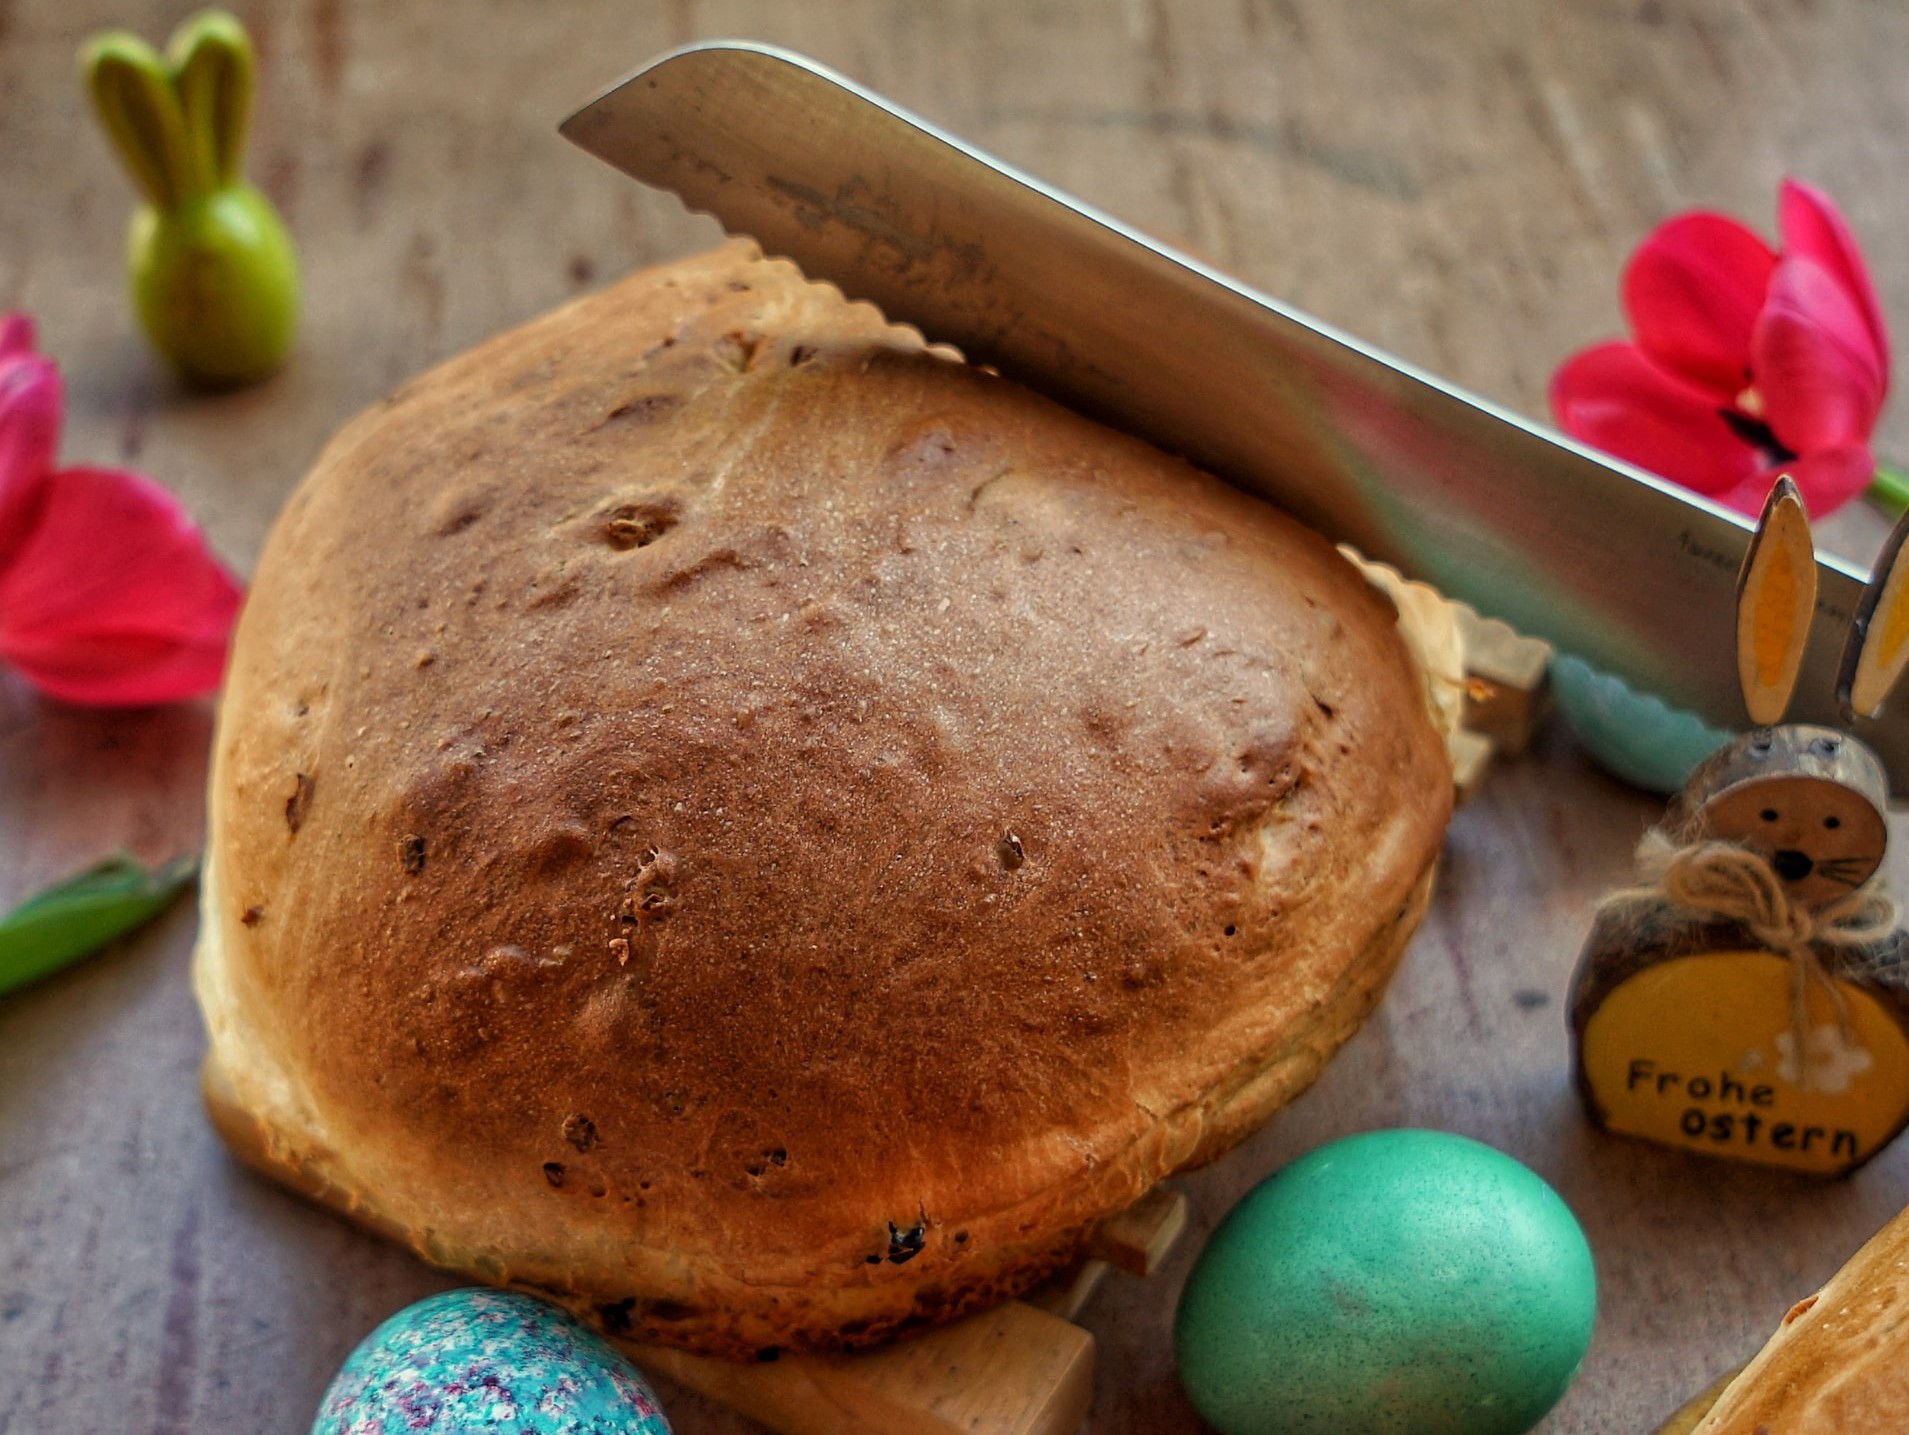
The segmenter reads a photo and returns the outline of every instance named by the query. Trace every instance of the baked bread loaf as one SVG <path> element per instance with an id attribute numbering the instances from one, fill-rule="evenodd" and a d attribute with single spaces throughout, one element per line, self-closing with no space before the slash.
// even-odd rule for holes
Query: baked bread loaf
<path id="1" fill-rule="evenodd" d="M 1851 1435 L 1909 1430 L 1909 1212 L 1904 1212 L 1864 1245 L 1818 1293 L 1794 1305 L 1766 1346 L 1725 1390 L 1695 1431 L 1698 1435 Z"/>
<path id="2" fill-rule="evenodd" d="M 621 1337 L 725 1354 L 864 1344 L 1013 1295 L 1074 1254 L 1093 1225 L 1170 1173 L 1218 1154 L 1307 1084 L 1373 1005 L 1422 909 L 1451 800 L 1450 766 L 1387 602 L 1317 535 L 1181 463 L 958 361 L 742 245 L 628 278 L 452 361 L 353 421 L 325 451 L 271 535 L 237 635 L 218 731 L 197 988 L 212 1039 L 205 1084 L 218 1128 L 247 1159 L 451 1268 L 555 1296 Z"/>

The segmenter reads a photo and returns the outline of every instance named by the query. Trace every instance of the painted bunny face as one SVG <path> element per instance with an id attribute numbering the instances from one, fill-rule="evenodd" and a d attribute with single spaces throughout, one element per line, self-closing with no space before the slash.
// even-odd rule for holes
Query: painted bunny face
<path id="1" fill-rule="evenodd" d="M 1825 905 L 1863 885 L 1879 868 L 1888 836 L 1884 817 L 1862 793 L 1835 781 L 1791 771 L 1735 784 L 1705 803 L 1697 816 L 1703 831 L 1715 838 L 1742 844 L 1766 857 L 1793 899 L 1809 906 Z"/>

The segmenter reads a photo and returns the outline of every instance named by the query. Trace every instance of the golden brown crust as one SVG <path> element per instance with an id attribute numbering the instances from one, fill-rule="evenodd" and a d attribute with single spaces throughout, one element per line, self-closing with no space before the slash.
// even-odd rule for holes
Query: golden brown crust
<path id="1" fill-rule="evenodd" d="M 1766 1431 L 1787 1435 L 1844 1435 L 1909 1429 L 1909 1211 L 1884 1226 L 1817 1294 L 1795 1304 L 1770 1342 L 1725 1389 L 1694 1435 L 1756 1435 Z"/>
<path id="2" fill-rule="evenodd" d="M 985 374 L 925 353 L 917 338 L 737 245 L 620 284 L 471 352 L 360 417 L 334 441 L 275 529 L 241 625 L 221 719 L 199 983 L 228 1135 L 250 1117 L 267 1166 L 307 1172 L 440 1264 L 561 1293 L 616 1330 L 703 1351 L 860 1342 L 1012 1293 L 1070 1252 L 1084 1230 L 1173 1170 L 1218 1153 L 1296 1091 L 1369 1009 L 1417 915 L 1450 803 L 1449 770 L 1385 603 L 1319 538 L 1212 480 Z"/>

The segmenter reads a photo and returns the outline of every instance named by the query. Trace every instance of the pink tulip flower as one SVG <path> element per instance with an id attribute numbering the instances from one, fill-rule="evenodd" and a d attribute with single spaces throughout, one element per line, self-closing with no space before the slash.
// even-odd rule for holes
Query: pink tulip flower
<path id="1" fill-rule="evenodd" d="M 1821 516 L 1864 491 L 1878 471 L 1869 443 L 1888 386 L 1889 345 L 1881 308 L 1855 239 L 1829 197 L 1804 183 L 1786 179 L 1779 199 L 1780 250 L 1774 251 L 1752 229 L 1721 213 L 1695 212 L 1674 217 L 1655 230 L 1633 254 L 1622 279 L 1622 300 L 1636 342 L 1599 344 L 1572 357 L 1554 375 L 1549 396 L 1559 426 L 1573 437 L 1747 514 L 1758 514 L 1777 475 L 1794 477 L 1812 514 Z"/>
<path id="2" fill-rule="evenodd" d="M 0 658 L 53 698 L 87 705 L 134 706 L 175 701 L 217 688 L 242 594 L 241 586 L 216 557 L 177 499 L 147 478 L 120 470 L 54 467 L 63 413 L 63 390 L 56 365 L 35 351 L 32 320 L 17 314 L 0 319 Z"/>

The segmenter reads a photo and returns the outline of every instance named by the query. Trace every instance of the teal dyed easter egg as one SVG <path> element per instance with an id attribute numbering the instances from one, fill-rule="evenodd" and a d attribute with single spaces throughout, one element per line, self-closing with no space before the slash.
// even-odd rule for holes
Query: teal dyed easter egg
<path id="1" fill-rule="evenodd" d="M 1224 1435 L 1522 1435 L 1562 1397 L 1589 1347 L 1595 1309 L 1595 1278 L 1588 1244 L 1569 1208 L 1541 1178 L 1508 1156 L 1463 1137 L 1432 1131 L 1394 1129 L 1351 1137 L 1311 1151 L 1255 1188 L 1220 1224 L 1188 1279 L 1176 1316 L 1175 1347 L 1183 1385 L 1203 1416 Z"/>
<path id="2" fill-rule="evenodd" d="M 421 1430 L 443 1435 L 496 1431 L 519 1435 L 669 1435 L 669 1427 L 653 1392 L 638 1371 L 600 1338 L 555 1307 L 525 1295 L 481 1288 L 445 1292 L 405 1308 L 378 1327 L 353 1351 L 327 1391 L 311 1435 L 408 1435 Z"/>

